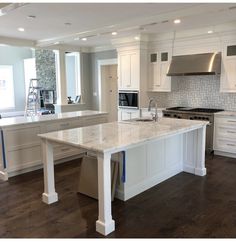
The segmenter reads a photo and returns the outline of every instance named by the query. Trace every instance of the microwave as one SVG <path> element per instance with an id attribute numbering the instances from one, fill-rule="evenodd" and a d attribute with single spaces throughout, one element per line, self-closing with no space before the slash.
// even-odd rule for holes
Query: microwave
<path id="1" fill-rule="evenodd" d="M 139 108 L 138 103 L 138 92 L 136 91 L 119 91 L 119 107 L 122 108 L 132 108 L 137 109 Z"/>

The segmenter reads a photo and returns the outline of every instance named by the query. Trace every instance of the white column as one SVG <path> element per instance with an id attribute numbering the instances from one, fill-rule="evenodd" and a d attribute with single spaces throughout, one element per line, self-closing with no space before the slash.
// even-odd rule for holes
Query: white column
<path id="1" fill-rule="evenodd" d="M 107 153 L 103 154 L 99 154 L 97 155 L 98 163 L 98 182 L 99 210 L 99 214 L 98 219 L 96 222 L 96 231 L 104 235 L 108 235 L 110 233 L 115 230 L 115 223 L 113 219 L 112 221 L 111 208 L 111 164 L 110 162 L 111 158 L 111 154 L 105 154 Z"/>
<path id="2" fill-rule="evenodd" d="M 55 191 L 55 187 L 54 170 L 53 150 L 53 148 L 52 144 L 48 142 L 49 141 L 45 139 L 41 139 L 42 155 L 43 164 L 44 170 L 44 192 L 42 195 L 42 201 L 48 204 L 54 203 L 54 202 L 58 201 L 58 195 Z"/>
<path id="3" fill-rule="evenodd" d="M 197 151 L 196 156 L 195 171 L 195 175 L 203 176 L 206 175 L 205 160 L 205 153 L 206 135 L 206 126 L 203 126 L 203 127 L 197 130 Z"/>
<path id="4" fill-rule="evenodd" d="M 68 104 L 67 99 L 67 88 L 66 73 L 65 54 L 65 52 L 61 50 L 57 50 L 55 51 L 56 61 L 56 76 L 57 84 L 56 82 L 57 94 L 57 104 L 60 105 L 64 105 Z"/>

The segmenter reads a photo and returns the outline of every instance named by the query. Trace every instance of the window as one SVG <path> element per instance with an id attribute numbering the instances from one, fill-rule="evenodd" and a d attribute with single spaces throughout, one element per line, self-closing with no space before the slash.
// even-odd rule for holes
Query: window
<path id="1" fill-rule="evenodd" d="M 9 65 L 0 65 L 0 109 L 5 109 L 14 108 L 15 106 L 14 92 L 13 73 L 13 66 Z"/>
<path id="2" fill-rule="evenodd" d="M 76 99 L 77 96 L 77 102 L 81 101 L 78 99 L 81 95 L 81 86 L 80 67 L 80 53 L 76 52 L 68 52 L 70 53 L 66 53 L 65 59 L 66 65 L 66 70 L 67 90 L 67 96 L 71 98 L 74 102 Z"/>
<path id="3" fill-rule="evenodd" d="M 36 69 L 35 58 L 27 58 L 29 59 L 24 59 L 24 70 L 25 86 L 25 90 L 26 98 L 27 100 L 27 95 L 28 95 L 30 79 L 35 79 L 36 77 Z"/>

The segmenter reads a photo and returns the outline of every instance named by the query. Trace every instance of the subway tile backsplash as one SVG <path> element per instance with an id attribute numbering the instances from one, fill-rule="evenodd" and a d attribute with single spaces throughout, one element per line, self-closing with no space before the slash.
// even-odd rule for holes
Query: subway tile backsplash
<path id="1" fill-rule="evenodd" d="M 227 110 L 236 110 L 236 93 L 220 93 L 220 75 L 211 75 L 209 76 L 192 76 L 172 77 L 172 87 L 174 87 L 173 92 L 166 92 L 150 93 L 148 97 L 156 97 L 158 101 L 160 107 L 185 106 L 192 107 L 215 108 L 221 108 Z"/>

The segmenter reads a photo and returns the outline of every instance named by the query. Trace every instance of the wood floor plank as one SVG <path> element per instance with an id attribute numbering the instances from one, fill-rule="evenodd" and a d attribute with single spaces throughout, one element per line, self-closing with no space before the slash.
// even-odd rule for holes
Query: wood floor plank
<path id="1" fill-rule="evenodd" d="M 113 238 L 144 237 L 148 238 L 201 237 L 236 237 L 236 159 L 216 156 L 207 160 L 207 176 L 200 177 L 185 173 L 181 173 L 125 202 L 120 201 L 116 199 L 112 204 L 112 211 L 116 224 L 116 231 L 107 236 Z M 0 238 L 7 238 L 83 238 L 104 237 L 95 231 L 95 222 L 97 218 L 98 210 L 97 201 L 89 197 L 76 193 L 80 164 L 79 160 L 57 165 L 55 170 L 56 190 L 59 195 L 59 201 L 51 205 L 44 204 L 41 200 L 41 196 L 43 189 L 43 174 L 41 170 L 10 178 L 8 182 L 0 182 Z"/>

